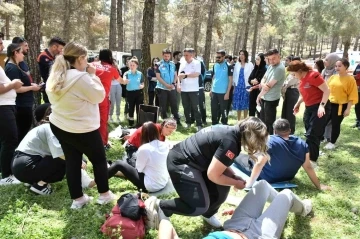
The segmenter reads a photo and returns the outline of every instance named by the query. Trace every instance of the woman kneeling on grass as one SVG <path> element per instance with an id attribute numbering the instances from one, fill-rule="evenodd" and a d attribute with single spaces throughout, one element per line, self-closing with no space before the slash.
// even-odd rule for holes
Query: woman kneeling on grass
<path id="1" fill-rule="evenodd" d="M 149 122 L 143 124 L 141 131 L 141 145 L 136 153 L 137 157 L 135 168 L 131 166 L 126 162 L 122 160 L 119 160 L 113 163 L 108 169 L 109 178 L 115 176 L 115 175 L 126 178 L 133 183 L 136 187 L 144 192 L 154 192 L 159 191 L 165 187 L 169 179 L 166 163 L 167 156 L 169 151 L 169 146 L 165 143 L 160 141 L 160 135 L 156 124 Z"/>
<path id="2" fill-rule="evenodd" d="M 246 239 L 269 238 L 280 238 L 289 212 L 293 212 L 298 215 L 305 216 L 311 212 L 312 208 L 312 202 L 308 199 L 302 200 L 290 190 L 286 189 L 278 193 L 270 184 L 263 180 L 261 180 L 254 185 L 241 202 L 236 209 L 225 210 L 222 215 L 232 215 L 231 219 L 224 222 L 223 231 L 219 231 L 213 232 L 203 238 L 204 239 Z M 179 238 L 174 228 L 168 220 L 161 220 L 159 228 L 159 239 L 177 239 Z M 263 212 L 264 207 L 266 202 L 270 202 L 269 207 Z"/>
<path id="3" fill-rule="evenodd" d="M 51 194 L 53 191 L 49 183 L 52 183 L 62 181 L 65 175 L 66 170 L 64 153 L 59 142 L 52 132 L 49 123 L 49 116 L 51 112 L 50 105 L 46 111 L 44 117 L 40 122 L 40 125 L 34 128 L 30 131 L 28 133 L 20 143 L 15 152 L 12 164 L 12 170 L 17 179 L 23 182 L 31 185 L 30 190 L 38 194 L 43 195 Z M 95 186 L 95 182 L 89 177 L 84 169 L 87 163 L 83 162 L 81 172 L 82 188 L 92 187 Z M 38 108 L 43 106 L 41 104 Z"/>

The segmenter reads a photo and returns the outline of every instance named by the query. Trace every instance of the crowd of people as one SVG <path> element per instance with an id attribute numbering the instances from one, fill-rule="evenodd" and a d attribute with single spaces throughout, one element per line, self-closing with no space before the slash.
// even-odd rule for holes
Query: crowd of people
<path id="1" fill-rule="evenodd" d="M 360 111 L 358 100 L 360 93 L 360 64 L 354 71 L 353 76 L 348 74 L 349 62 L 333 54 L 327 55 L 325 59 L 316 61 L 314 70 L 306 64 L 297 56 L 288 56 L 283 65 L 278 49 L 272 49 L 264 54 L 258 54 L 253 65 L 246 50 L 241 50 L 238 57 L 227 56 L 224 50 L 216 51 L 216 62 L 212 68 L 211 107 L 211 126 L 207 127 L 204 86 L 205 64 L 191 47 L 174 53 L 167 49 L 162 50 L 163 59 L 153 58 L 146 77 L 138 70 L 139 63 L 136 57 L 128 58 L 125 67 L 118 68 L 109 49 L 100 50 L 98 61 L 89 64 L 87 60 L 88 51 L 83 45 L 73 42 L 66 43 L 57 37 L 51 39 L 47 49 L 37 58 L 42 80 L 40 84 L 34 83 L 24 56 L 28 51 L 28 44 L 24 38 L 16 36 L 7 48 L 7 58 L 4 70 L 0 67 L 0 165 L 2 177 L 0 185 L 27 183 L 36 194 L 47 195 L 54 192 L 50 184 L 66 179 L 72 203 L 71 209 L 80 209 L 94 199 L 83 193 L 83 189 L 96 187 L 99 194 L 97 204 L 106 204 L 117 198 L 110 190 L 108 180 L 113 176 L 124 177 L 144 192 L 159 192 L 171 181 L 178 196 L 172 199 L 162 200 L 150 197 L 160 218 L 159 238 L 179 238 L 169 219 L 173 214 L 188 216 L 202 216 L 204 221 L 217 228 L 223 226 L 224 231 L 211 232 L 206 238 L 258 238 L 264 236 L 272 238 L 280 237 L 289 212 L 306 216 L 313 208 L 310 200 L 302 200 L 289 190 L 275 191 L 269 183 L 287 181 L 294 178 L 300 167 L 304 168 L 315 187 L 320 190 L 328 190 L 328 186 L 320 184 L 313 167 L 319 157 L 321 140 L 327 142 L 325 149 L 335 149 L 343 119 L 350 114 L 351 108 L 354 104 L 357 118 L 355 126 L 360 129 Z M 125 114 L 130 125 L 135 125 L 136 112 L 144 101 L 144 87 L 147 79 L 150 105 L 159 105 L 162 123 L 146 122 L 127 137 L 125 145 L 126 160 L 118 160 L 108 165 L 105 150 L 109 147 L 108 122 L 112 121 L 115 107 L 116 120 L 120 121 L 120 102 L 123 95 L 126 99 Z M 215 216 L 228 195 L 231 185 L 237 190 L 248 188 L 249 192 L 235 210 L 229 210 L 223 213 L 233 216 L 223 224 Z M 195 123 L 197 132 L 179 143 L 171 145 L 165 141 L 181 124 L 179 109 L 180 98 L 183 106 L 186 128 Z M 304 120 L 306 142 L 294 135 L 296 116 L 303 101 L 305 105 Z M 35 91 L 41 91 L 44 103 L 33 110 Z M 237 111 L 237 122 L 234 126 L 228 126 L 228 116 L 231 110 Z M 276 112 L 281 97 L 284 98 L 281 118 L 276 120 Z M 95 179 L 91 178 L 86 172 L 87 160 L 92 163 Z M 234 164 L 249 177 L 243 179 L 230 168 Z M 37 126 L 31 129 L 35 112 Z M 2 34 L 0 36 L 0 51 L 3 50 Z M 266 201 L 271 205 L 263 212 Z M 173 117 L 167 117 L 169 108 Z"/>

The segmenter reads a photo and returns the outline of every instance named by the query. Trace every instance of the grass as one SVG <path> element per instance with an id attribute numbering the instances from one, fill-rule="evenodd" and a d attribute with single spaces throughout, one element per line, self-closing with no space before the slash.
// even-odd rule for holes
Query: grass
<path id="1" fill-rule="evenodd" d="M 340 137 L 338 143 L 339 147 L 334 152 L 328 152 L 320 158 L 317 173 L 322 183 L 332 186 L 332 190 L 327 192 L 320 192 L 315 189 L 305 172 L 301 169 L 294 181 L 299 187 L 293 191 L 302 198 L 311 198 L 314 206 L 313 216 L 301 217 L 289 214 L 282 238 L 301 239 L 314 238 L 318 239 L 329 238 L 338 238 L 355 239 L 360 238 L 360 222 L 358 214 L 351 212 L 355 208 L 360 209 L 360 189 L 359 185 L 360 177 L 360 146 L 359 141 L 360 131 L 350 128 L 354 121 L 354 112 L 344 120 Z M 105 218 L 105 214 L 109 212 L 113 205 L 100 206 L 93 203 L 78 211 L 70 210 L 71 201 L 65 180 L 51 185 L 55 190 L 54 194 L 49 196 L 38 196 L 33 194 L 23 185 L 0 187 L 1 202 L 0 209 L 0 238 L 9 239 L 18 238 L 25 239 L 40 238 L 93 239 L 104 238 L 99 230 Z M 200 238 L 213 230 L 201 221 L 200 217 L 187 217 L 174 215 L 171 220 L 181 238 L 186 239 L 195 239 Z M 126 192 L 132 192 L 137 189 L 127 181 L 117 178 L 109 180 L 111 190 L 119 196 Z M 108 159 L 113 160 L 121 158 L 123 151 L 119 142 L 114 142 L 112 148 L 107 153 Z M 194 128 L 188 130 L 180 128 L 170 137 L 170 140 L 181 140 L 196 132 Z M 298 114 L 297 133 L 303 134 L 302 115 Z M 153 230 L 147 233 L 146 238 L 157 238 L 157 231 Z M 93 189 L 84 191 L 89 195 L 97 197 L 97 191 Z M 246 193 L 232 191 L 231 194 L 243 197 Z M 220 210 L 231 207 L 229 205 L 223 204 Z M 111 124 L 109 128 L 115 128 L 117 124 Z M 177 195 L 173 194 L 164 197 L 169 198 Z M 231 118 L 230 123 L 235 123 L 235 119 Z M 90 164 L 89 171 L 92 175 L 92 169 Z M 221 217 L 222 222 L 227 217 Z"/>

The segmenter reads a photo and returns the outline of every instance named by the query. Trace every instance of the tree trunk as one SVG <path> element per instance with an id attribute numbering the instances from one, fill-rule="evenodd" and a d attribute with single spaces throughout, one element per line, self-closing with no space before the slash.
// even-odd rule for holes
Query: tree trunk
<path id="1" fill-rule="evenodd" d="M 65 42 L 69 42 L 70 40 L 70 26 L 71 8 L 71 0 L 65 0 L 64 13 L 64 19 L 63 26 L 62 37 Z"/>
<path id="2" fill-rule="evenodd" d="M 161 34 L 163 26 L 163 24 L 161 24 L 161 17 L 162 13 L 160 4 L 158 4 L 158 19 L 157 23 L 158 29 L 157 28 L 158 34 L 158 43 L 161 43 L 162 42 L 161 38 L 162 38 Z"/>
<path id="3" fill-rule="evenodd" d="M 315 37 L 314 51 L 313 60 L 315 60 L 317 52 L 318 37 L 317 33 Z"/>
<path id="4" fill-rule="evenodd" d="M 24 0 L 24 18 L 25 38 L 28 40 L 29 50 L 27 61 L 30 68 L 32 77 L 35 82 L 38 83 L 42 80 L 40 74 L 38 67 L 37 58 L 40 52 L 41 27 L 40 8 L 40 0 Z M 41 96 L 39 92 L 35 92 L 35 106 L 41 103 Z"/>
<path id="5" fill-rule="evenodd" d="M 200 8 L 200 4 L 199 0 L 193 0 L 194 4 L 195 4 L 194 9 L 193 15 L 194 23 L 194 36 L 193 47 L 195 51 L 195 53 L 198 53 L 198 45 L 199 37 L 201 29 L 201 19 L 199 16 Z"/>
<path id="6" fill-rule="evenodd" d="M 257 43 L 258 33 L 258 29 L 260 18 L 260 17 L 262 10 L 262 0 L 258 0 L 257 3 L 257 9 L 254 26 L 253 42 L 252 43 L 251 57 L 253 64 L 255 61 L 256 47 Z"/>
<path id="7" fill-rule="evenodd" d="M 10 40 L 10 20 L 11 16 L 6 16 L 5 19 L 5 38 L 6 40 Z"/>
<path id="8" fill-rule="evenodd" d="M 143 90 L 144 98 L 144 104 L 148 105 L 148 81 L 146 80 L 147 70 L 147 69 L 151 64 L 150 44 L 154 43 L 153 42 L 154 28 L 155 6 L 155 0 L 147 0 L 144 4 L 143 14 L 142 27 L 142 42 L 141 46 L 142 52 L 141 69 L 143 73 L 143 75 L 145 79 L 144 81 L 145 85 Z"/>
<path id="9" fill-rule="evenodd" d="M 344 47 L 343 58 L 349 59 L 348 58 L 348 52 L 350 47 L 351 41 L 351 37 L 349 36 L 347 37 L 345 37 L 343 43 L 344 43 Z"/>
<path id="10" fill-rule="evenodd" d="M 237 26 L 234 40 L 233 55 L 234 55 L 238 54 L 236 53 L 237 49 L 237 45 L 238 41 L 237 42 L 239 35 L 239 29 Z"/>
<path id="11" fill-rule="evenodd" d="M 205 50 L 204 59 L 206 66 L 207 70 L 209 67 L 210 55 L 212 39 L 212 33 L 215 15 L 218 3 L 218 0 L 212 0 L 211 3 L 209 10 L 208 18 L 207 23 L 206 37 L 205 44 Z"/>
<path id="12" fill-rule="evenodd" d="M 117 47 L 116 40 L 116 22 L 116 0 L 111 0 L 110 18 L 110 22 L 109 37 L 109 49 L 112 50 L 116 50 L 116 45 Z"/>
<path id="13" fill-rule="evenodd" d="M 324 37 L 322 35 L 320 45 L 320 50 L 319 57 L 321 60 L 322 56 L 323 46 L 324 41 Z"/>
<path id="14" fill-rule="evenodd" d="M 244 38 L 242 39 L 244 39 L 242 47 L 243 50 L 246 50 L 247 48 L 247 44 L 249 31 L 250 25 L 250 21 L 252 13 L 253 0 L 249 0 L 249 3 L 247 13 L 246 12 L 247 16 L 245 25 Z"/>
<path id="15" fill-rule="evenodd" d="M 117 0 L 117 39 L 118 37 L 117 41 L 118 45 L 117 47 L 120 52 L 123 52 L 124 50 L 124 35 L 123 18 L 123 0 Z"/>
<path id="16" fill-rule="evenodd" d="M 269 36 L 269 40 L 267 49 L 270 50 L 272 47 L 272 40 L 273 36 Z"/>
<path id="17" fill-rule="evenodd" d="M 133 41 L 134 45 L 133 48 L 136 49 L 137 49 L 137 35 L 138 31 L 137 26 L 137 10 L 135 5 L 135 7 L 133 19 Z"/>
<path id="18" fill-rule="evenodd" d="M 337 48 L 339 37 L 339 36 L 335 34 L 336 35 L 333 35 L 331 46 L 330 52 L 335 52 Z"/>
<path id="19" fill-rule="evenodd" d="M 124 0 L 123 7 L 124 24 L 123 31 L 123 44 L 124 52 L 128 51 L 127 50 L 127 46 L 126 42 L 127 44 L 126 35 L 126 28 L 125 24 L 126 25 L 128 21 L 127 20 L 126 15 L 128 8 L 127 10 L 128 5 L 126 0 Z"/>
<path id="20" fill-rule="evenodd" d="M 353 51 L 357 51 L 359 40 L 360 36 L 356 36 L 354 45 L 353 50 Z"/>
<path id="21" fill-rule="evenodd" d="M 91 23 L 94 21 L 95 13 L 92 9 L 89 9 L 87 15 L 87 21 L 86 23 L 88 31 L 86 32 L 88 48 L 93 50 L 96 49 L 96 38 L 94 37 L 94 33 L 92 28 L 91 27 Z"/>

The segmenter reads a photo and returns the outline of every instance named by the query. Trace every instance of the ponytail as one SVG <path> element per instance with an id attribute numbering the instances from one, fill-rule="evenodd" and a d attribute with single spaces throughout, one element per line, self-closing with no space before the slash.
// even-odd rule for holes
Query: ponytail
<path id="1" fill-rule="evenodd" d="M 54 63 L 51 69 L 49 77 L 47 83 L 47 89 L 51 92 L 58 93 L 62 88 L 66 79 L 66 71 L 70 69 L 70 63 L 66 60 L 65 59 L 63 55 L 58 55 L 56 58 Z"/>

